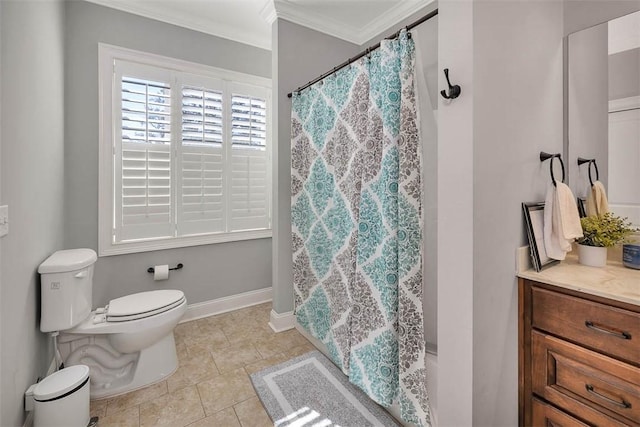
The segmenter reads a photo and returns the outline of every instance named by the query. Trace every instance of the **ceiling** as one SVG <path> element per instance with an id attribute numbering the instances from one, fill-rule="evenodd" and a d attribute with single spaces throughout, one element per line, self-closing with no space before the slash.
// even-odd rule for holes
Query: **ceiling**
<path id="1" fill-rule="evenodd" d="M 359 45 L 363 44 L 395 24 L 408 17 L 435 0 L 87 0 L 94 3 L 240 42 L 266 49 L 271 49 L 271 25 L 276 18 L 281 18 L 331 35 Z"/>

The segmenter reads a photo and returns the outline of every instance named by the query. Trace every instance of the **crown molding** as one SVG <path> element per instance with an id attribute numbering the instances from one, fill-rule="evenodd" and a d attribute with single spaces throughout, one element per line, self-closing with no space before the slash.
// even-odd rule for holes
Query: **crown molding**
<path id="1" fill-rule="evenodd" d="M 263 6 L 260 12 L 261 18 L 269 24 L 273 24 L 277 18 L 277 14 L 274 2 L 273 0 L 267 0 Z"/>
<path id="2" fill-rule="evenodd" d="M 372 21 L 366 22 L 362 26 L 346 25 L 325 15 L 311 15 L 305 8 L 284 0 L 274 0 L 277 18 L 283 19 L 347 41 L 358 45 L 362 45 L 423 8 L 435 2 L 437 0 L 408 0 L 401 2 Z"/>
<path id="3" fill-rule="evenodd" d="M 178 15 L 171 13 L 167 13 L 158 7 L 158 2 L 136 2 L 125 0 L 87 0 L 88 2 L 130 13 L 174 25 L 190 29 L 218 37 L 268 50 L 271 50 L 271 37 L 265 37 L 255 34 L 251 34 L 235 26 L 218 23 L 212 25 L 205 15 L 201 17 L 194 14 L 189 14 Z"/>
<path id="4" fill-rule="evenodd" d="M 437 0 L 408 0 L 398 1 L 384 13 L 370 21 L 357 24 L 349 24 L 331 17 L 331 14 L 314 12 L 302 2 L 291 0 L 265 0 L 258 14 L 266 23 L 271 24 L 277 19 L 283 19 L 335 37 L 358 45 L 362 45 L 427 6 L 433 3 Z M 162 7 L 162 2 L 119 0 L 85 0 L 92 3 L 208 34 L 264 49 L 271 50 L 271 36 L 248 31 L 246 27 L 240 27 L 231 23 L 212 22 L 205 14 L 199 15 L 195 13 L 178 13 L 174 10 Z"/>

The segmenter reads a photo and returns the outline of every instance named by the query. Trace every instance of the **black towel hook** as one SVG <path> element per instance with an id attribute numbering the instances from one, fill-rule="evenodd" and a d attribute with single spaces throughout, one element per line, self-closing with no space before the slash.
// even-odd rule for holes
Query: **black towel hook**
<path id="1" fill-rule="evenodd" d="M 461 93 L 461 89 L 459 85 L 451 85 L 449 77 L 449 70 L 447 67 L 444 71 L 448 86 L 448 94 L 446 90 L 441 90 L 441 95 L 446 99 L 454 99 L 458 97 Z"/>
<path id="2" fill-rule="evenodd" d="M 553 159 L 557 157 L 560 162 L 562 171 L 562 179 L 561 183 L 565 181 L 565 171 L 564 164 L 561 157 L 561 153 L 551 154 L 541 151 L 539 155 L 540 161 L 543 162 L 551 158 L 550 165 L 550 173 L 553 185 L 557 188 L 557 183 L 554 176 L 553 169 Z"/>
<path id="3" fill-rule="evenodd" d="M 591 165 L 593 165 L 595 169 L 596 175 L 596 181 L 600 180 L 599 179 L 599 173 L 596 162 L 595 158 L 593 159 L 587 159 L 579 157 L 578 156 L 577 163 L 579 166 L 585 163 L 588 163 L 588 171 L 589 181 L 592 188 L 594 184 L 594 183 L 591 172 Z"/>

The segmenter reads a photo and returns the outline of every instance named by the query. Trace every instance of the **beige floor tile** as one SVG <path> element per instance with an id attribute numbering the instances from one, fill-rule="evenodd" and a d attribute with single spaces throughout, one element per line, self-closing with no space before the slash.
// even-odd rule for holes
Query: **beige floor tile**
<path id="1" fill-rule="evenodd" d="M 233 311 L 228 313 L 221 314 L 219 315 L 211 316 L 201 319 L 199 319 L 201 323 L 204 323 L 211 327 L 223 328 L 237 323 L 238 319 L 233 316 Z"/>
<path id="2" fill-rule="evenodd" d="M 300 356 L 301 355 L 317 349 L 308 341 L 305 344 L 299 345 L 286 350 L 284 353 L 287 359 L 289 359 Z"/>
<path id="3" fill-rule="evenodd" d="M 94 400 L 90 401 L 90 416 L 92 417 L 97 416 L 101 418 L 105 417 L 106 415 L 106 411 L 108 400 L 109 399 L 104 399 L 100 400 Z"/>
<path id="4" fill-rule="evenodd" d="M 255 343 L 255 347 L 262 357 L 265 358 L 281 353 L 287 350 L 298 346 L 307 344 L 308 342 L 299 332 L 294 329 L 278 333 L 266 340 Z"/>
<path id="5" fill-rule="evenodd" d="M 116 397 L 108 399 L 106 410 L 106 416 L 113 415 L 128 408 L 136 406 L 151 400 L 167 393 L 167 381 L 162 381 L 162 382 Z"/>
<path id="6" fill-rule="evenodd" d="M 174 337 L 177 344 L 183 344 L 186 337 L 192 334 L 198 334 L 198 326 L 195 321 L 190 321 L 178 324 L 174 330 Z"/>
<path id="7" fill-rule="evenodd" d="M 255 322 L 241 322 L 231 326 L 223 327 L 222 330 L 230 343 L 250 342 L 253 343 L 266 340 L 275 335 L 275 332 L 266 323 L 262 324 Z"/>
<path id="8" fill-rule="evenodd" d="M 124 426 L 180 426 L 203 427 L 208 426 L 225 427 L 272 426 L 255 393 L 248 375 L 285 361 L 314 349 L 312 345 L 295 330 L 275 334 L 268 325 L 271 308 L 271 302 L 239 310 L 179 324 L 174 332 L 180 368 L 166 381 L 120 397 L 91 402 L 91 414 L 100 417 L 100 427 Z"/>
<path id="9" fill-rule="evenodd" d="M 140 427 L 168 426 L 175 427 L 185 426 L 205 417 L 205 415 L 196 386 L 190 386 L 165 395 L 140 405 Z"/>
<path id="10" fill-rule="evenodd" d="M 180 365 L 174 374 L 167 379 L 168 387 L 168 391 L 172 392 L 181 388 L 196 384 L 201 381 L 220 375 L 211 355 L 209 351 L 205 351 L 194 355 L 180 362 Z"/>
<path id="11" fill-rule="evenodd" d="M 135 406 L 111 415 L 99 418 L 98 423 L 99 427 L 140 427 L 139 407 Z"/>
<path id="12" fill-rule="evenodd" d="M 211 352 L 216 365 L 220 373 L 230 372 L 247 364 L 253 363 L 263 358 L 252 344 L 247 342 L 240 343 L 231 345 L 223 349 L 219 349 Z"/>
<path id="13" fill-rule="evenodd" d="M 255 396 L 255 392 L 249 378 L 244 369 L 238 369 L 200 383 L 197 385 L 201 400 L 203 406 L 207 415 L 211 415 L 218 411 Z"/>
<path id="14" fill-rule="evenodd" d="M 225 409 L 217 412 L 192 424 L 189 425 L 189 427 L 242 427 L 232 406 Z"/>
<path id="15" fill-rule="evenodd" d="M 189 353 L 186 345 L 184 342 L 180 343 L 176 343 L 176 351 L 179 363 L 189 358 Z"/>
<path id="16" fill-rule="evenodd" d="M 268 358 L 262 359 L 256 362 L 244 366 L 245 371 L 250 375 L 254 373 L 283 362 L 291 358 L 282 354 L 277 354 Z"/>
<path id="17" fill-rule="evenodd" d="M 234 405 L 234 409 L 240 422 L 242 427 L 266 427 L 273 426 L 273 423 L 267 413 L 258 397 L 254 397 L 238 404 Z"/>
<path id="18" fill-rule="evenodd" d="M 184 337 L 184 342 L 189 349 L 192 347 L 200 345 L 208 345 L 219 348 L 226 347 L 229 343 L 226 336 L 223 332 L 221 328 L 210 325 L 204 322 L 196 321 L 196 328 Z"/>

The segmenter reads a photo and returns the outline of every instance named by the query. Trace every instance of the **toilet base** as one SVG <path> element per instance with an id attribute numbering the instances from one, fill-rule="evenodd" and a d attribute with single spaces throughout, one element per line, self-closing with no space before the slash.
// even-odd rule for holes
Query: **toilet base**
<path id="1" fill-rule="evenodd" d="M 71 366 L 77 364 L 84 364 L 90 367 L 91 388 L 90 393 L 91 399 L 101 399 L 115 396 L 133 391 L 163 380 L 175 372 L 178 366 L 178 361 L 173 333 L 169 333 L 158 342 L 138 352 L 127 354 L 118 353 L 109 343 L 108 339 L 104 336 L 98 336 L 85 337 L 74 335 L 79 339 L 65 342 L 61 349 L 66 366 Z"/>

